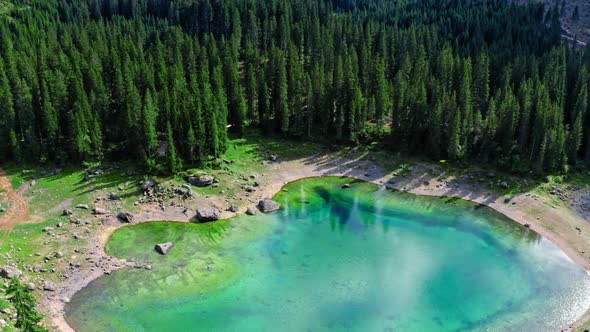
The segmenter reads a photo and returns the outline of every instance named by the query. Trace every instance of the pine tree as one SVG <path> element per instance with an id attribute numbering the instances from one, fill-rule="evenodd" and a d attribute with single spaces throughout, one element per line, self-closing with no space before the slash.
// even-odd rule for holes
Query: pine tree
<path id="1" fill-rule="evenodd" d="M 222 80 L 225 84 L 227 94 L 229 115 L 230 121 L 233 126 L 238 133 L 242 134 L 244 130 L 245 119 L 246 119 L 247 106 L 246 102 L 240 81 L 237 62 L 233 58 L 230 47 L 226 47 L 224 53 L 223 64 L 224 76 Z"/>
<path id="2" fill-rule="evenodd" d="M 25 285 L 20 283 L 19 279 L 16 277 L 11 279 L 6 291 L 6 295 L 8 296 L 8 301 L 13 304 L 17 312 L 17 318 L 15 326 L 23 331 L 32 332 L 39 332 L 48 331 L 40 323 L 43 317 L 36 311 L 36 303 L 30 289 Z"/>
<path id="3" fill-rule="evenodd" d="M 275 107 L 275 111 L 279 122 L 279 126 L 280 130 L 283 134 L 287 134 L 289 130 L 290 120 L 290 113 L 288 95 L 288 86 L 287 77 L 286 62 L 283 55 L 279 55 L 279 62 L 277 70 L 277 97 Z"/>
<path id="4" fill-rule="evenodd" d="M 574 109 L 574 115 L 572 119 L 573 123 L 569 134 L 567 148 L 568 146 L 568 159 L 571 163 L 575 165 L 578 157 L 578 153 L 581 147 L 583 138 L 583 126 L 585 119 L 587 115 L 588 105 L 588 88 L 585 83 L 580 90 Z"/>
<path id="5" fill-rule="evenodd" d="M 16 151 L 17 146 L 15 146 L 16 142 L 12 142 L 11 136 L 15 136 L 14 129 L 15 114 L 13 106 L 13 98 L 9 82 L 3 67 L 3 62 L 0 60 L 0 105 L 2 105 L 2 110 L 0 113 L 0 141 L 9 143 L 5 144 L 0 143 L 0 156 L 4 160 L 9 160 L 10 156 L 16 158 Z"/>
<path id="6" fill-rule="evenodd" d="M 148 88 L 144 97 L 143 106 L 141 116 L 141 131 L 143 138 L 143 152 L 147 163 L 154 163 L 153 157 L 154 159 L 158 144 L 156 127 L 156 123 L 158 111 L 153 101 L 151 92 Z"/>
<path id="7" fill-rule="evenodd" d="M 379 125 L 383 125 L 383 117 L 389 115 L 390 107 L 390 95 L 385 76 L 385 65 L 383 59 L 379 58 L 375 61 L 373 79 L 374 83 L 374 92 L 376 108 L 375 113 L 375 119 Z"/>
<path id="8" fill-rule="evenodd" d="M 245 82 L 245 95 L 247 102 L 247 119 L 257 124 L 259 120 L 258 113 L 258 98 L 257 77 L 255 69 L 253 64 L 248 64 L 246 73 Z"/>
<path id="9" fill-rule="evenodd" d="M 169 172 L 176 173 L 182 168 L 182 162 L 178 156 L 176 150 L 174 138 L 172 128 L 169 121 L 167 124 L 167 152 Z"/>
<path id="10" fill-rule="evenodd" d="M 221 64 L 214 68 L 212 83 L 215 98 L 215 109 L 214 122 L 216 139 L 215 142 L 213 155 L 217 158 L 227 150 L 227 130 L 228 108 L 228 100 L 223 85 L 223 78 Z"/>
<path id="11" fill-rule="evenodd" d="M 485 51 L 480 53 L 478 57 L 474 68 L 473 79 L 473 104 L 475 109 L 483 114 L 487 109 L 487 104 L 489 99 L 490 89 L 490 83 L 489 60 L 487 53 Z"/>

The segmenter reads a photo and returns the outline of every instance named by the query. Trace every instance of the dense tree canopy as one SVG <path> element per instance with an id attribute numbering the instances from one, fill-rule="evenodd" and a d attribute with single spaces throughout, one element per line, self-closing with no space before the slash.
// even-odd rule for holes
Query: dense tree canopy
<path id="1" fill-rule="evenodd" d="M 225 153 L 228 129 L 240 135 L 248 125 L 269 133 L 304 139 L 359 142 L 379 139 L 395 150 L 421 152 L 437 159 L 485 161 L 507 170 L 563 171 L 580 161 L 590 162 L 590 119 L 588 115 L 590 51 L 576 51 L 560 44 L 559 9 L 545 10 L 539 3 L 520 7 L 506 0 L 128 0 L 20 0 L 21 7 L 0 18 L 0 160 L 59 163 L 128 158 L 140 160 L 150 167 L 162 165 L 173 171 Z"/>

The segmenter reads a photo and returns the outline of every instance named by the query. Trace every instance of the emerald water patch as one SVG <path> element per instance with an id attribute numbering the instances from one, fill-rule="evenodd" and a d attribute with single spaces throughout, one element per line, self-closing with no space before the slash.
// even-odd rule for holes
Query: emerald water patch
<path id="1" fill-rule="evenodd" d="M 78 331 L 316 331 L 335 330 L 366 331 L 401 330 L 405 331 L 506 330 L 554 330 L 572 323 L 590 307 L 590 279 L 584 270 L 576 265 L 549 241 L 488 208 L 458 200 L 415 196 L 392 191 L 364 182 L 334 177 L 305 179 L 288 184 L 275 198 L 284 208 L 272 215 L 242 216 L 228 220 L 205 224 L 158 222 L 125 227 L 114 233 L 107 246 L 109 254 L 153 265 L 153 270 L 126 269 L 98 279 L 76 294 L 66 308 L 68 323 Z M 154 244 L 170 241 L 176 244 L 166 256 L 155 253 Z"/>

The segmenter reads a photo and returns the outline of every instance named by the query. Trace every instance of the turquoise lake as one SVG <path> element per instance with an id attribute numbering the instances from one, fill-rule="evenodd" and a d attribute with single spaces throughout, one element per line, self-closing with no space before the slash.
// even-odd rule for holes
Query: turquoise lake
<path id="1" fill-rule="evenodd" d="M 107 246 L 108 254 L 153 265 L 153 270 L 126 269 L 98 279 L 76 294 L 66 308 L 68 323 L 78 331 L 474 331 L 538 331 L 555 330 L 572 323 L 590 307 L 590 277 L 551 242 L 489 208 L 455 199 L 414 196 L 385 189 L 373 184 L 344 178 L 329 177 L 305 179 L 288 184 L 275 198 L 284 208 L 271 215 L 244 216 L 207 224 L 156 222 L 125 227 L 115 232 Z M 175 247 L 164 257 L 153 250 L 155 243 L 174 241 Z M 351 188 L 341 189 L 343 183 L 351 183 Z"/>

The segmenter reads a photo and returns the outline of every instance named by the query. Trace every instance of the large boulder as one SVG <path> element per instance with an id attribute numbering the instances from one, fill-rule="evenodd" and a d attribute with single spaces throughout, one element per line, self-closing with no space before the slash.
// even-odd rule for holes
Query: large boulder
<path id="1" fill-rule="evenodd" d="M 7 279 L 11 279 L 15 277 L 19 277 L 22 273 L 23 272 L 14 267 L 10 266 L 2 266 L 4 267 L 0 267 L 0 276 Z"/>
<path id="2" fill-rule="evenodd" d="M 120 212 L 117 216 L 117 217 L 121 222 L 128 223 L 132 223 L 134 219 L 134 217 L 131 213 L 127 212 Z"/>
<path id="3" fill-rule="evenodd" d="M 190 184 L 200 187 L 204 187 L 212 185 L 214 181 L 214 178 L 208 175 L 203 175 L 199 176 L 189 176 L 187 180 Z"/>
<path id="4" fill-rule="evenodd" d="M 221 213 L 220 210 L 215 207 L 206 207 L 204 208 L 200 208 L 197 210 L 197 214 L 196 216 L 198 221 L 203 222 L 207 222 L 214 221 L 219 219 Z"/>
<path id="5" fill-rule="evenodd" d="M 281 207 L 279 203 L 270 199 L 262 199 L 258 204 L 258 209 L 264 213 L 268 213 L 276 211 L 280 209 Z"/>
<path id="6" fill-rule="evenodd" d="M 156 244 L 155 246 L 155 250 L 159 253 L 163 255 L 166 255 L 171 249 L 174 245 L 174 243 L 172 242 L 165 242 L 167 243 Z"/>

